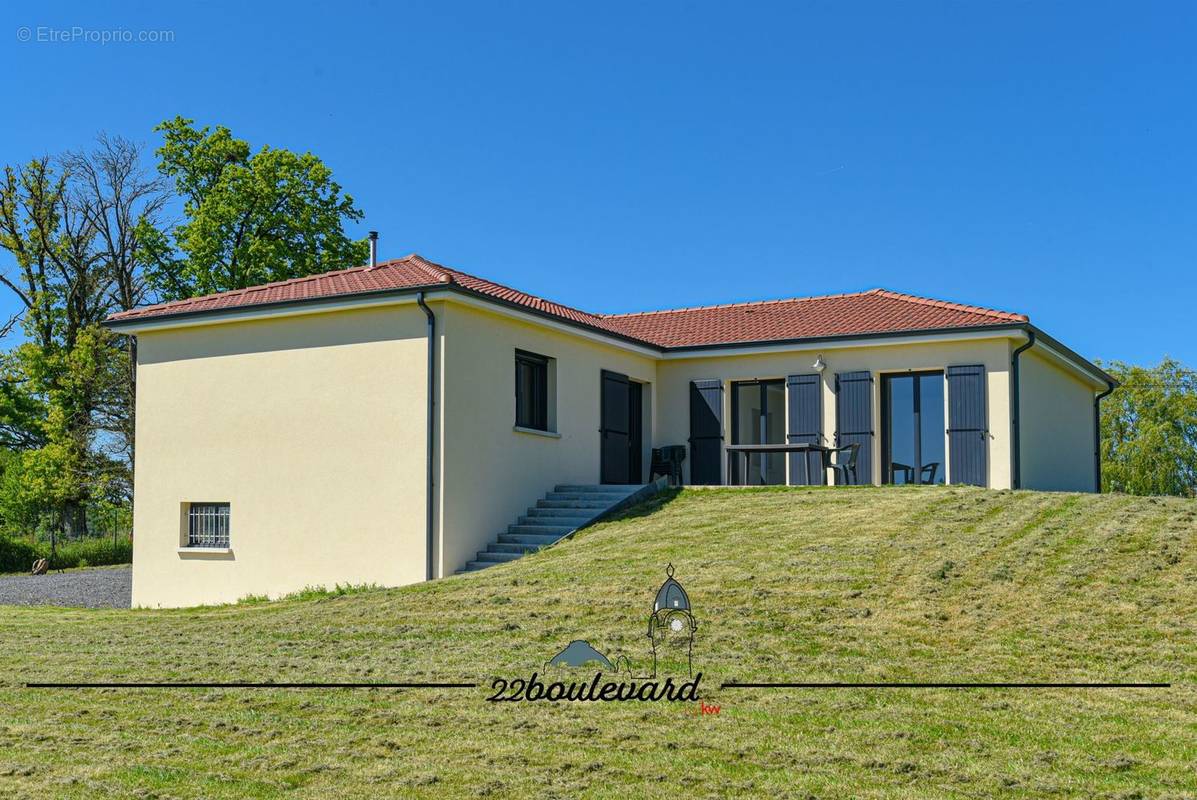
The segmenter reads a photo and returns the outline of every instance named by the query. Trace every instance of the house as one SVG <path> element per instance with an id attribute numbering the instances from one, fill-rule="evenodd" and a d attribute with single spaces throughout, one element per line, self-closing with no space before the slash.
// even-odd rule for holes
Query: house
<path id="1" fill-rule="evenodd" d="M 412 255 L 399 260 L 117 313 L 107 323 L 114 331 L 137 336 L 134 605 L 173 606 L 232 601 L 250 594 L 278 595 L 310 585 L 357 584 L 403 585 L 510 558 L 559 535 L 649 480 L 651 448 L 684 445 L 683 480 L 688 483 L 826 483 L 831 473 L 807 452 L 728 453 L 729 445 L 803 443 L 857 447 L 855 481 L 862 483 L 938 483 L 1093 492 L 1099 487 L 1097 402 L 1115 384 L 1107 374 L 1034 326 L 1026 316 L 875 289 L 859 293 L 616 315 L 579 311 Z"/>

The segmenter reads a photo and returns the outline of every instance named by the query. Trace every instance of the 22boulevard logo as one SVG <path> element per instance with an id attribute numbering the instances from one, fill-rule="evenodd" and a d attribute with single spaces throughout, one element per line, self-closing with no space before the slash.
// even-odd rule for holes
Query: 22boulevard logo
<path id="1" fill-rule="evenodd" d="M 495 692 L 486 699 L 492 702 L 545 701 L 549 702 L 568 701 L 594 702 L 631 701 L 645 702 L 666 701 L 694 702 L 699 699 L 698 689 L 703 673 L 693 674 L 693 642 L 697 627 L 687 593 L 673 577 L 674 569 L 671 563 L 666 569 L 667 578 L 658 591 L 648 623 L 648 632 L 652 653 L 652 678 L 633 678 L 630 661 L 623 654 L 613 661 L 585 641 L 575 640 L 545 663 L 545 674 L 556 668 L 573 669 L 598 666 L 598 670 L 590 681 L 544 681 L 538 672 L 533 672 L 527 680 L 496 677 L 490 686 Z M 657 681 L 658 666 L 665 662 L 680 661 L 683 651 L 689 680 L 676 685 L 671 677 Z M 604 674 L 627 677 L 617 681 L 603 681 Z"/>

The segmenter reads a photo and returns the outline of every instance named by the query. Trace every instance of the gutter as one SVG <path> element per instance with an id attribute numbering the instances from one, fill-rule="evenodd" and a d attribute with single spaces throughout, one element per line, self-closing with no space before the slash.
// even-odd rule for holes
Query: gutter
<path id="1" fill-rule="evenodd" d="M 1117 386 L 1115 382 L 1109 380 L 1107 389 L 1094 397 L 1094 415 L 1094 492 L 1098 494 L 1102 492 L 1101 432 L 1100 401 L 1112 393 Z"/>
<path id="2" fill-rule="evenodd" d="M 169 325 L 173 323 L 186 323 L 196 319 L 202 324 L 232 320 L 241 322 L 245 317 L 258 316 L 263 312 L 290 311 L 297 315 L 338 308 L 348 303 L 359 304 L 371 301 L 383 303 L 430 291 L 449 289 L 449 284 L 440 283 L 417 287 L 410 287 L 352 292 L 320 298 L 282 300 L 237 307 L 183 311 L 128 318 L 107 318 L 99 324 L 120 334 L 132 327 L 134 333 L 139 333 L 138 328 Z"/>
<path id="3" fill-rule="evenodd" d="M 1112 377 L 1028 322 L 1008 322 L 952 328 L 936 328 L 842 334 L 784 339 L 712 343 L 697 345 L 663 346 L 585 322 L 557 315 L 450 283 L 442 283 L 349 293 L 325 298 L 277 301 L 242 307 L 186 311 L 125 319 L 107 319 L 100 324 L 118 333 L 137 335 L 143 330 L 220 321 L 239 321 L 262 313 L 285 312 L 300 314 L 323 310 L 340 310 L 350 304 L 383 304 L 430 292 L 454 293 L 467 298 L 568 327 L 577 328 L 639 351 L 641 355 L 663 359 L 695 358 L 727 354 L 735 350 L 777 349 L 893 339 L 897 340 L 924 337 L 1025 331 L 1060 359 L 1099 384 L 1113 381 Z"/>
<path id="4" fill-rule="evenodd" d="M 425 301 L 425 292 L 421 290 L 416 294 L 416 301 L 427 317 L 426 335 L 428 360 L 427 365 L 426 475 L 426 580 L 433 580 L 435 576 L 434 481 L 434 473 L 435 393 L 436 382 L 435 365 L 436 361 L 435 316 Z"/>
<path id="5" fill-rule="evenodd" d="M 806 347 L 829 343 L 863 341 L 892 338 L 897 339 L 969 333 L 998 333 L 1003 331 L 1022 330 L 1028 325 L 1024 322 L 1007 322 L 988 325 L 976 325 L 957 327 L 924 328 L 894 331 L 879 331 L 767 340 L 754 340 L 691 345 L 678 345 L 658 347 L 664 354 L 677 354 L 673 358 L 688 358 L 707 357 L 705 351 L 717 351 L 771 347 L 780 348 Z"/>
<path id="6" fill-rule="evenodd" d="M 1012 432 L 1012 489 L 1021 489 L 1020 425 L 1020 392 L 1019 359 L 1020 355 L 1036 343 L 1036 335 L 1035 330 L 1027 326 L 1026 333 L 1028 338 L 1026 342 L 1011 353 L 1011 380 L 1012 406 L 1011 410 Z"/>

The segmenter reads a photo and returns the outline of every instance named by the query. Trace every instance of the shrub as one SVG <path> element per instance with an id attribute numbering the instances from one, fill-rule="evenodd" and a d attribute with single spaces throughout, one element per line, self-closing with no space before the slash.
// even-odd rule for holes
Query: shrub
<path id="1" fill-rule="evenodd" d="M 34 561 L 43 556 L 39 548 L 26 541 L 13 540 L 0 536 L 0 572 L 6 572 L 29 571 Z"/>
<path id="2" fill-rule="evenodd" d="M 58 545 L 52 559 L 49 542 L 40 541 L 35 544 L 24 541 L 10 539 L 0 536 L 0 572 L 27 572 L 38 557 L 50 559 L 50 569 L 58 569 L 131 563 L 132 557 L 132 540 L 128 537 L 118 538 L 114 544 L 111 537 L 97 537 L 64 542 Z"/>

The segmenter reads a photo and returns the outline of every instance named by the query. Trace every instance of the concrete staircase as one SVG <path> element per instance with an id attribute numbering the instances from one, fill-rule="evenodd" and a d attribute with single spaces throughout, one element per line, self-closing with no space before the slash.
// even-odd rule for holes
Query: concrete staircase
<path id="1" fill-rule="evenodd" d="M 542 498 L 493 542 L 457 573 L 476 571 L 520 558 L 525 554 L 548 546 L 615 509 L 637 502 L 653 493 L 654 485 L 591 485 L 559 484 Z"/>

